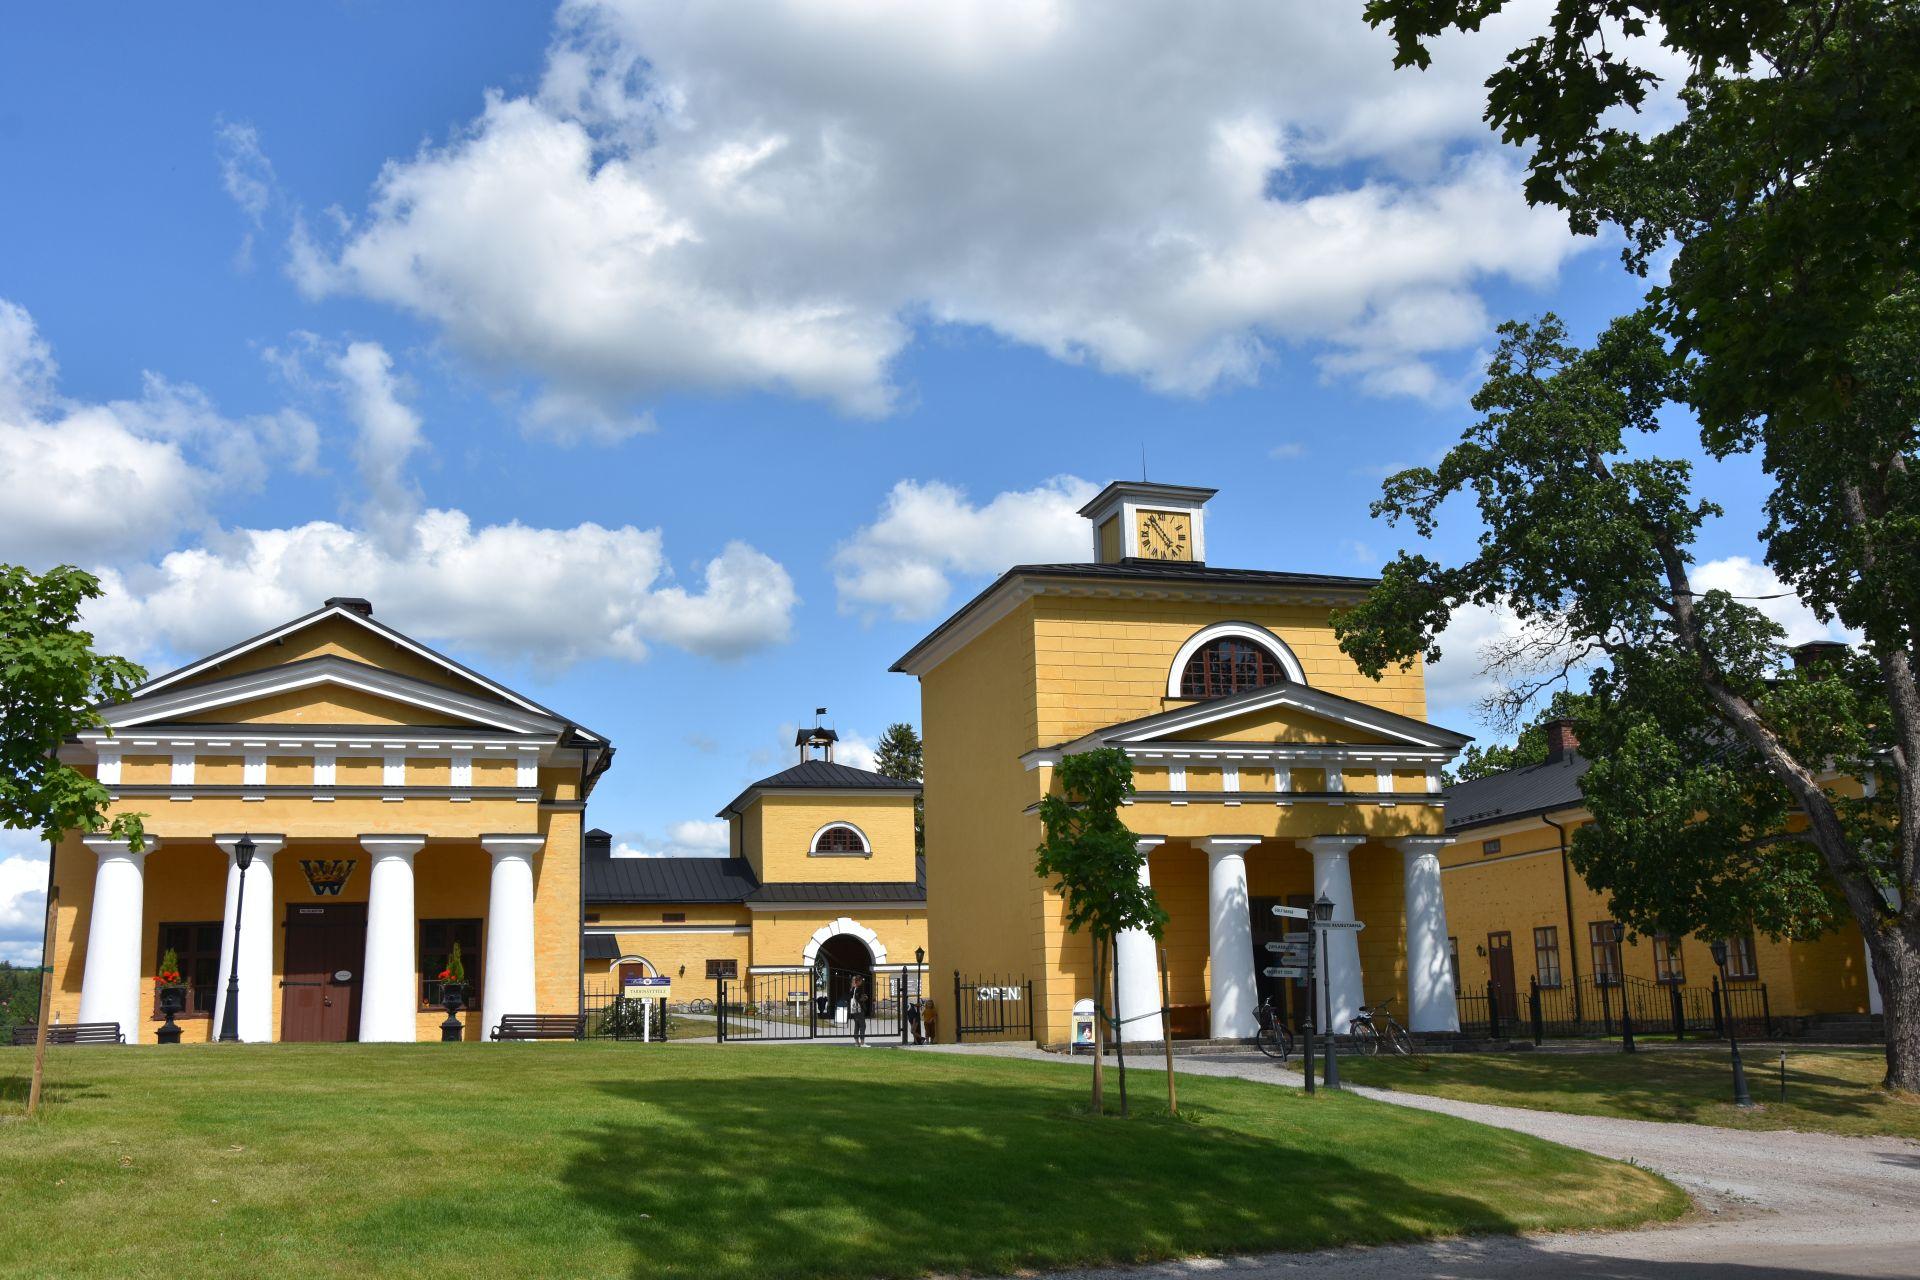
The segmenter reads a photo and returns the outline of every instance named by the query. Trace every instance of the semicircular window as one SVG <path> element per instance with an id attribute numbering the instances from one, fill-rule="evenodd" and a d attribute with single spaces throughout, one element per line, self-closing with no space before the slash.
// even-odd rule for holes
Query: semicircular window
<path id="1" fill-rule="evenodd" d="M 1192 655 L 1182 672 L 1180 687 L 1182 698 L 1214 698 L 1280 683 L 1286 680 L 1286 674 L 1273 653 L 1252 641 L 1236 637 L 1224 637 L 1205 644 Z"/>
<path id="2" fill-rule="evenodd" d="M 826 854 L 863 854 L 868 852 L 865 841 L 853 827 L 842 824 L 837 824 L 826 828 L 819 833 L 812 852 Z"/>

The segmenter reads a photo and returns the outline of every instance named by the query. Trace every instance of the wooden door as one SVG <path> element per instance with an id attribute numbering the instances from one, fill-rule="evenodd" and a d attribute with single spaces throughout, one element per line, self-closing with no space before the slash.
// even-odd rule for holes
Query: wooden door
<path id="1" fill-rule="evenodd" d="M 289 905 L 284 957 L 282 1041 L 341 1042 L 357 1039 L 360 1008 L 361 968 L 364 959 L 366 919 L 364 904 Z"/>
<path id="2" fill-rule="evenodd" d="M 1511 934 L 1507 930 L 1489 933 L 1487 945 L 1492 998 L 1498 1002 L 1502 1020 L 1509 1026 L 1517 1019 L 1517 992 Z"/>

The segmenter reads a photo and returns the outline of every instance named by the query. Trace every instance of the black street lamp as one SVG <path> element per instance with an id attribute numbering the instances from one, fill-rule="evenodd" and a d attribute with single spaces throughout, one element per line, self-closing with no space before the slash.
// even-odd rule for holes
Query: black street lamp
<path id="1" fill-rule="evenodd" d="M 1631 1009 L 1631 990 L 1627 983 L 1624 968 L 1624 942 L 1626 930 L 1623 923 L 1615 921 L 1609 925 L 1610 937 L 1615 949 L 1616 969 L 1620 976 L 1622 1003 L 1622 1052 L 1631 1054 L 1637 1052 L 1634 1036 Z"/>
<path id="2" fill-rule="evenodd" d="M 1322 1029 L 1325 1048 L 1325 1061 L 1321 1082 L 1329 1089 L 1338 1090 L 1342 1087 L 1339 1074 L 1331 1000 L 1330 965 L 1330 950 L 1327 926 L 1332 919 L 1334 904 L 1325 894 L 1321 894 L 1312 905 L 1316 930 L 1320 935 L 1319 958 L 1323 974 L 1323 1005 L 1328 1025 Z"/>
<path id="3" fill-rule="evenodd" d="M 223 1042 L 238 1042 L 238 969 L 240 954 L 240 934 L 243 911 L 245 876 L 255 854 L 256 844 L 245 834 L 234 845 L 234 856 L 239 875 L 236 897 L 231 966 L 221 1029 L 217 1040 Z"/>
<path id="4" fill-rule="evenodd" d="M 1734 1091 L 1734 1102 L 1737 1106 L 1750 1107 L 1754 1105 L 1749 1092 L 1735 1032 L 1730 1000 L 1722 1011 L 1730 1052 Z M 1719 973 L 1723 1001 L 1730 995 L 1726 966 L 1728 947 L 1725 939 L 1717 939 L 1710 943 L 1710 951 Z"/>

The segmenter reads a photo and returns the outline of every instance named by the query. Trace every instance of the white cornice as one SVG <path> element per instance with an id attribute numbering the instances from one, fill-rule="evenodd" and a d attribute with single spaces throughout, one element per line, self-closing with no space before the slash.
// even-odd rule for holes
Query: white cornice
<path id="1" fill-rule="evenodd" d="M 159 694 L 145 695 L 101 709 L 102 720 L 122 738 L 137 725 L 179 718 L 279 694 L 322 685 L 342 687 L 516 733 L 557 735 L 565 724 L 543 713 L 529 713 L 338 657 L 326 656 Z"/>

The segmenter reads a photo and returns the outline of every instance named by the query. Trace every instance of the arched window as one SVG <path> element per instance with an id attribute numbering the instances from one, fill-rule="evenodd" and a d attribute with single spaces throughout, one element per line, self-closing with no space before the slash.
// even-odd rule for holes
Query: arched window
<path id="1" fill-rule="evenodd" d="M 811 852 L 815 854 L 834 855 L 864 855 L 870 852 L 865 837 L 853 826 L 843 823 L 836 823 L 823 828 L 816 834 Z"/>
<path id="2" fill-rule="evenodd" d="M 1237 637 L 1222 637 L 1205 644 L 1192 654 L 1183 669 L 1180 682 L 1180 696 L 1190 698 L 1214 698 L 1280 683 L 1286 680 L 1287 674 L 1273 653 L 1252 641 Z"/>

